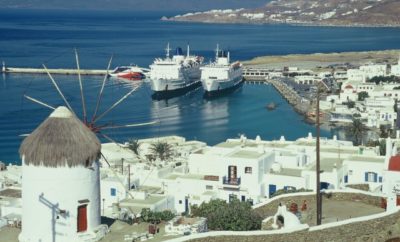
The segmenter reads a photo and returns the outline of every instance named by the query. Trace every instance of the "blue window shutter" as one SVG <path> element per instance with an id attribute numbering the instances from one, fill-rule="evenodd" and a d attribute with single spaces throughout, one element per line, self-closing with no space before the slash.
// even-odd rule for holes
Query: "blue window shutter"
<path id="1" fill-rule="evenodd" d="M 378 177 L 377 173 L 374 173 L 374 182 L 377 182 L 378 181 Z"/>
<path id="2" fill-rule="evenodd" d="M 365 182 L 368 182 L 368 172 L 365 172 Z"/>
<path id="3" fill-rule="evenodd" d="M 345 175 L 344 178 L 344 182 L 347 183 L 348 183 L 348 175 Z"/>
<path id="4" fill-rule="evenodd" d="M 115 188 L 111 188 L 110 192 L 111 190 L 111 196 L 116 196 L 116 189 Z"/>
<path id="5" fill-rule="evenodd" d="M 380 175 L 379 177 L 379 182 L 382 183 L 383 181 L 383 179 Z"/>

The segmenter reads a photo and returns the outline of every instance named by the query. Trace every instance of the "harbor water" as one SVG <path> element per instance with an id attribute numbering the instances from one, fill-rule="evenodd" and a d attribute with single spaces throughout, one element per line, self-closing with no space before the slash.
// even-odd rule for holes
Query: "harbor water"
<path id="1" fill-rule="evenodd" d="M 327 27 L 299 27 L 283 25 L 214 25 L 208 24 L 163 22 L 158 20 L 165 15 L 169 16 L 177 13 L 150 12 L 152 13 L 80 11 L 0 10 L 0 60 L 4 60 L 8 66 L 25 67 L 39 67 L 44 63 L 50 68 L 74 68 L 73 48 L 78 48 L 81 59 L 81 67 L 85 69 L 104 69 L 111 55 L 114 55 L 114 66 L 134 63 L 146 67 L 158 56 L 163 56 L 165 46 L 169 41 L 172 46 L 184 46 L 189 42 L 192 50 L 208 59 L 213 57 L 213 50 L 217 43 L 231 50 L 231 59 L 245 60 L 258 56 L 297 53 L 378 50 L 399 48 L 400 30 L 395 28 L 349 28 Z M 112 124 L 119 125 L 155 121 L 160 122 L 155 125 L 144 127 L 106 130 L 102 132 L 117 141 L 122 142 L 131 139 L 172 135 L 180 135 L 190 139 L 201 140 L 211 145 L 242 134 L 254 139 L 258 134 L 264 139 L 278 139 L 283 135 L 288 139 L 303 137 L 314 131 L 314 127 L 303 122 L 301 117 L 288 105 L 272 87 L 264 84 L 247 84 L 230 95 L 212 100 L 203 99 L 203 90 L 200 88 L 183 96 L 166 100 L 156 101 L 151 99 L 151 91 L 148 83 L 136 83 L 111 80 L 106 81 L 106 86 L 99 113 L 103 112 L 121 97 L 131 90 L 132 85 L 140 85 L 139 89 L 124 102 L 98 122 L 101 124 Z M 63 105 L 62 100 L 46 75 L 4 74 L 0 78 L 0 161 L 19 163 L 18 149 L 23 137 L 19 136 L 33 131 L 52 111 L 22 98 L 24 93 L 54 106 Z M 81 116 L 81 107 L 78 80 L 76 76 L 55 75 L 56 80 L 77 114 Z M 84 76 L 85 93 L 89 114 L 93 113 L 98 92 L 102 82 L 102 77 L 94 76 Z M 266 108 L 267 103 L 277 103 L 277 108 L 271 112 Z M 335 131 L 323 130 L 323 136 L 332 136 Z"/>

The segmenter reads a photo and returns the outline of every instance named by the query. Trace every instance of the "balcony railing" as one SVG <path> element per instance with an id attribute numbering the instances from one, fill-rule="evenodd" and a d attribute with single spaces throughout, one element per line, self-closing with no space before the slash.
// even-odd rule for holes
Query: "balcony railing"
<path id="1" fill-rule="evenodd" d="M 240 176 L 239 178 L 231 178 L 224 176 L 223 179 L 223 184 L 226 185 L 240 185 L 241 181 L 241 180 Z"/>

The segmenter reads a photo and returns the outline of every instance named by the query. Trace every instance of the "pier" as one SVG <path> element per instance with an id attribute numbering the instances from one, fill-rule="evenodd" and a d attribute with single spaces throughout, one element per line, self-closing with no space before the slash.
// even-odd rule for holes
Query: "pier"
<path id="1" fill-rule="evenodd" d="M 2 73 L 6 73 L 27 74 L 47 74 L 47 71 L 48 71 L 51 74 L 74 75 L 78 74 L 78 70 L 76 69 L 49 69 L 45 70 L 44 68 L 27 68 L 9 67 L 5 67 L 3 64 L 3 67 L 1 71 Z M 107 72 L 107 70 L 93 70 L 81 69 L 79 72 L 82 75 L 105 75 Z"/>
<path id="2" fill-rule="evenodd" d="M 265 79 L 266 83 L 270 84 L 281 94 L 283 98 L 289 102 L 297 112 L 304 115 L 305 114 L 311 109 L 311 102 L 305 98 L 301 97 L 298 93 L 286 84 L 283 82 L 279 80 Z"/>

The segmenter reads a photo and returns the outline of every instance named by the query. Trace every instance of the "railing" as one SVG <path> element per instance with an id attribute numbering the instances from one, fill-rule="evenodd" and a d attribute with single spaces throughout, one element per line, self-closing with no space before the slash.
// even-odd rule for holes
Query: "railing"
<path id="1" fill-rule="evenodd" d="M 226 185 L 240 185 L 241 181 L 241 180 L 240 176 L 239 178 L 231 178 L 224 176 L 223 179 L 223 184 Z"/>

